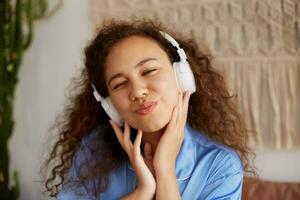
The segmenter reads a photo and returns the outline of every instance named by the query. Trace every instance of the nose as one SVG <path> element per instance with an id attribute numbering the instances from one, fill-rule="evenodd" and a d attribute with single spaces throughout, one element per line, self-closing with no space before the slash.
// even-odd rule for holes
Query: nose
<path id="1" fill-rule="evenodd" d="M 138 99 L 139 100 L 143 100 L 148 96 L 149 92 L 149 91 L 146 84 L 144 82 L 140 81 L 135 81 L 132 85 L 130 95 L 130 99 L 133 101 Z"/>

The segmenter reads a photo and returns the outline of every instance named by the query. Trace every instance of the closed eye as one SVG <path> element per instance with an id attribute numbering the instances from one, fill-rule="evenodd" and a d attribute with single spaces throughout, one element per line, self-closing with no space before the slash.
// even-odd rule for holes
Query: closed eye
<path id="1" fill-rule="evenodd" d="M 144 75 L 149 74 L 155 71 L 157 71 L 157 69 L 152 69 L 148 70 L 141 75 Z"/>
<path id="2" fill-rule="evenodd" d="M 125 81 L 121 83 L 116 85 L 116 86 L 112 88 L 115 89 L 116 89 L 125 84 L 126 84 L 126 81 Z"/>
<path id="3" fill-rule="evenodd" d="M 155 69 L 151 69 L 146 71 L 141 74 L 144 75 L 150 74 L 158 70 L 154 68 Z M 118 84 L 114 87 L 113 88 L 113 89 L 117 89 L 121 87 L 127 83 L 127 81 L 125 81 L 123 82 Z"/>

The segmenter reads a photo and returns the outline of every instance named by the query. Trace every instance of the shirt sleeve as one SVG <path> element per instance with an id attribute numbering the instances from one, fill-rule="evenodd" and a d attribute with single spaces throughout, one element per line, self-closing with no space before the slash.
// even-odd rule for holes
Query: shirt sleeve
<path id="1" fill-rule="evenodd" d="M 58 195 L 57 200 L 75 200 L 79 199 L 86 200 L 90 200 L 84 187 L 82 187 L 84 186 L 79 184 L 75 185 L 71 185 L 78 181 L 77 178 L 76 172 L 73 166 L 72 167 L 68 175 L 69 176 L 68 178 L 72 180 L 72 182 L 68 184 L 64 184 Z"/>
<path id="2" fill-rule="evenodd" d="M 81 183 L 78 174 L 79 167 L 82 165 L 80 164 L 85 162 L 87 158 L 91 154 L 90 151 L 83 140 L 80 147 L 75 154 L 74 157 L 71 168 L 70 169 L 67 178 L 66 177 L 67 183 L 63 184 L 62 188 L 59 193 L 57 199 L 60 200 L 78 200 L 76 199 L 85 200 L 90 200 L 95 199 L 93 195 L 92 194 L 94 187 L 93 182 L 86 184 Z M 81 168 L 79 169 L 86 171 L 89 169 Z"/>
<path id="3" fill-rule="evenodd" d="M 243 180 L 243 168 L 239 156 L 234 152 L 228 152 L 223 150 L 218 153 L 214 160 L 211 170 L 211 172 L 203 189 L 201 193 L 201 199 L 214 200 L 216 199 L 221 200 L 237 200 L 241 199 L 242 186 Z"/>
<path id="4" fill-rule="evenodd" d="M 238 173 L 233 175 L 232 175 L 222 180 L 219 180 L 211 184 L 206 186 L 205 190 L 203 191 L 203 195 L 202 195 L 204 199 L 214 200 L 218 199 L 219 200 L 223 199 L 230 200 L 237 200 L 241 199 L 243 176 L 243 175 Z"/>

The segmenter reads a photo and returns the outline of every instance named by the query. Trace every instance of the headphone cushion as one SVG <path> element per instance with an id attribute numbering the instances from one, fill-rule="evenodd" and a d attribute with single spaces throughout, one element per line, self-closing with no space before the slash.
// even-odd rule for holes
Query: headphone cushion
<path id="1" fill-rule="evenodd" d="M 109 117 L 120 126 L 122 126 L 124 122 L 116 108 L 114 106 L 110 97 L 108 97 L 104 98 L 101 102 L 101 104 L 103 108 Z"/>
<path id="2" fill-rule="evenodd" d="M 182 61 L 182 60 L 179 62 L 174 62 L 173 64 L 173 68 L 175 75 L 178 87 L 180 92 L 183 92 L 188 91 L 192 93 L 193 93 L 196 91 L 196 87 L 195 80 L 193 73 L 189 64 L 187 61 Z"/>

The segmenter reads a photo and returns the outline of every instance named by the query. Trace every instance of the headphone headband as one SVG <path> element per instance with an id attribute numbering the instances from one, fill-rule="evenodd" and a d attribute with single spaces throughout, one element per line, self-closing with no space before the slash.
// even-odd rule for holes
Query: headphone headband
<path id="1" fill-rule="evenodd" d="M 177 41 L 171 36 L 169 34 L 162 31 L 159 31 L 165 39 L 167 39 L 175 48 L 176 46 L 178 50 L 180 47 Z"/>
<path id="2" fill-rule="evenodd" d="M 101 102 L 103 98 L 104 97 L 101 97 L 100 93 L 99 93 L 93 83 L 91 83 L 91 85 L 93 89 L 93 94 L 94 96 L 97 101 L 97 102 Z"/>
<path id="3" fill-rule="evenodd" d="M 187 57 L 184 51 L 179 45 L 177 41 L 171 36 L 169 34 L 162 31 L 160 31 L 160 32 L 164 38 L 170 42 L 177 50 L 176 50 L 180 58 L 180 59 L 185 61 L 187 58 Z"/>

